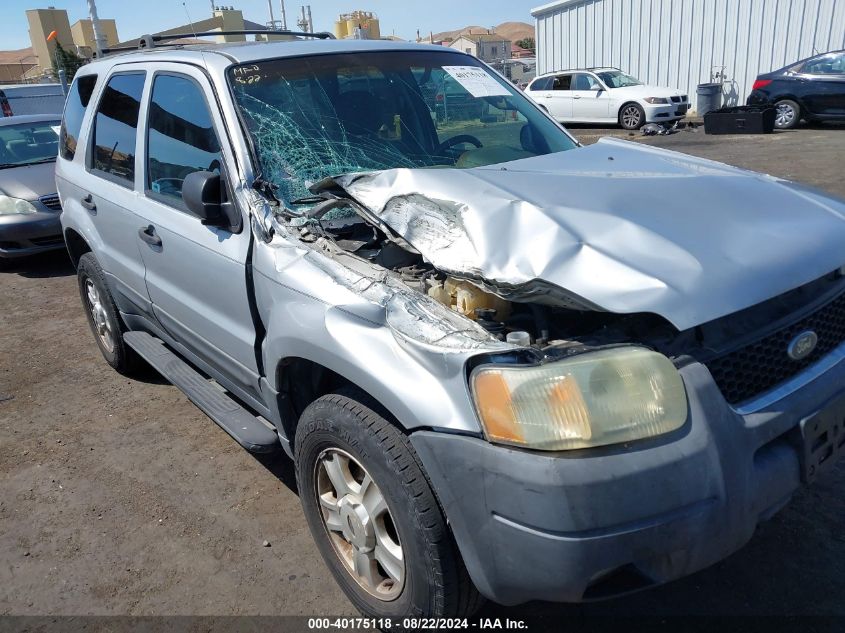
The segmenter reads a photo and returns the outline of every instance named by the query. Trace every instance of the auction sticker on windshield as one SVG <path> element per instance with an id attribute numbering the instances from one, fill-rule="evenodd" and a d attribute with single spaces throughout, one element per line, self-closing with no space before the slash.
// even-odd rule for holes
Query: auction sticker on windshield
<path id="1" fill-rule="evenodd" d="M 509 96 L 511 93 L 491 75 L 482 68 L 473 66 L 442 66 L 445 71 L 458 82 L 474 97 L 499 96 Z"/>

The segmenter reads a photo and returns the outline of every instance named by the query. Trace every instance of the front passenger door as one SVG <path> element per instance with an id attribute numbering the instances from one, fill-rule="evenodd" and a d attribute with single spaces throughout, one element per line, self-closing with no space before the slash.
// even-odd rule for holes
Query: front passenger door
<path id="1" fill-rule="evenodd" d="M 137 212 L 143 217 L 136 234 L 146 267 L 146 283 L 156 319 L 172 337 L 223 377 L 225 384 L 251 396 L 258 394 L 258 369 L 254 350 L 255 332 L 247 289 L 246 266 L 250 243 L 249 226 L 237 232 L 202 224 L 200 219 L 188 213 L 182 198 L 182 183 L 188 174 L 203 170 L 220 172 L 225 181 L 227 172 L 235 169 L 230 149 L 222 146 L 220 140 L 227 138 L 221 118 L 211 89 L 202 73 L 181 65 L 165 65 L 179 71 L 161 70 L 154 72 L 145 114 L 146 122 L 144 176 L 144 196 Z"/>
<path id="2" fill-rule="evenodd" d="M 824 117 L 829 116 L 841 117 L 845 115 L 845 53 L 836 53 L 822 56 L 806 63 L 802 71 L 805 88 L 803 101 L 810 113 Z"/>
<path id="3" fill-rule="evenodd" d="M 572 121 L 589 122 L 603 122 L 609 120 L 609 110 L 610 96 L 601 83 L 594 77 L 586 73 L 578 73 L 573 76 L 570 92 L 572 96 Z"/>

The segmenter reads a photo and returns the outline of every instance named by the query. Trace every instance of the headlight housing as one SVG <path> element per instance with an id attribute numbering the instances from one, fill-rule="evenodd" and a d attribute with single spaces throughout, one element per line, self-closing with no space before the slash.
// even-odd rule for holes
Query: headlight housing
<path id="1" fill-rule="evenodd" d="M 648 97 L 643 100 L 650 104 L 666 104 L 670 103 L 669 98 L 652 97 Z"/>
<path id="2" fill-rule="evenodd" d="M 667 357 L 647 349 L 630 346 L 588 352 L 537 366 L 488 365 L 477 368 L 470 378 L 473 398 L 486 437 L 491 442 L 542 450 L 571 450 L 618 443 L 657 436 L 680 428 L 687 419 L 687 398 L 680 374 Z"/>
<path id="3" fill-rule="evenodd" d="M 29 202 L 25 200 L 4 195 L 0 195 L 0 215 L 30 214 L 38 212 L 35 206 Z"/>

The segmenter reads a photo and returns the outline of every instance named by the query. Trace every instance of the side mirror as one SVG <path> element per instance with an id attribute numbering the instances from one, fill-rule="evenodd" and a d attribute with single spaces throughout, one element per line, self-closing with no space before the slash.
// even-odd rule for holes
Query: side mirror
<path id="1" fill-rule="evenodd" d="M 204 225 L 221 227 L 236 233 L 240 228 L 240 217 L 234 205 L 226 199 L 223 183 L 220 174 L 208 171 L 197 171 L 187 175 L 182 184 L 182 199 L 189 213 L 201 219 Z"/>
<path id="2" fill-rule="evenodd" d="M 217 224 L 223 215 L 222 210 L 221 182 L 219 174 L 206 171 L 199 171 L 188 174 L 182 183 L 182 198 L 189 212 L 202 220 L 204 224 Z"/>

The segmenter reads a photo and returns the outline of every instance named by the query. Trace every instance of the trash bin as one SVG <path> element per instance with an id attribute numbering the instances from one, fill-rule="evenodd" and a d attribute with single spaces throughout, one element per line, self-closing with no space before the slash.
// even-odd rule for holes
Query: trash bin
<path id="1" fill-rule="evenodd" d="M 699 84 L 697 88 L 697 112 L 700 117 L 710 112 L 721 108 L 722 102 L 722 83 L 706 83 L 704 84 Z"/>

